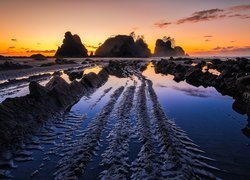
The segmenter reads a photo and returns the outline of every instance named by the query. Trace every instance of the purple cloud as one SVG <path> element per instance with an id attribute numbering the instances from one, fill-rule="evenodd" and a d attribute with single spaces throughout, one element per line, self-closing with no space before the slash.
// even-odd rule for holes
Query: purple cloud
<path id="1" fill-rule="evenodd" d="M 165 21 L 162 21 L 154 23 L 155 26 L 159 28 L 165 28 L 167 26 L 173 24 L 170 22 Z"/>

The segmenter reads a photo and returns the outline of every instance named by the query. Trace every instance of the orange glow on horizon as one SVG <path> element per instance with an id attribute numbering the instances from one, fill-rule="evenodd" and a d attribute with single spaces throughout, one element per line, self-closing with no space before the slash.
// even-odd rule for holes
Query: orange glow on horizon
<path id="1" fill-rule="evenodd" d="M 250 55 L 250 17 L 250 9 L 234 13 L 242 14 L 242 18 L 234 17 L 220 18 L 197 22 L 189 22 L 181 24 L 175 23 L 180 19 L 189 17 L 195 12 L 217 8 L 222 9 L 227 9 L 228 7 L 247 4 L 242 0 L 227 2 L 220 0 L 217 2 L 201 1 L 192 0 L 188 1 L 182 0 L 175 2 L 168 0 L 148 0 L 144 2 L 134 1 L 121 1 L 109 0 L 104 2 L 100 0 L 90 1 L 82 1 L 78 0 L 68 1 L 55 0 L 51 1 L 47 0 L 34 2 L 19 0 L 0 1 L 0 10 L 3 16 L 0 17 L 1 24 L 0 43 L 0 54 L 7 56 L 29 56 L 35 52 L 39 52 L 47 56 L 53 56 L 59 45 L 61 45 L 66 31 L 70 31 L 74 34 L 78 34 L 88 51 L 95 51 L 98 46 L 111 36 L 119 34 L 129 34 L 133 31 L 138 35 L 144 35 L 152 54 L 154 51 L 156 40 L 165 36 L 170 36 L 176 39 L 176 46 L 181 46 L 190 55 L 229 55 L 233 54 L 242 55 Z M 160 22 L 170 22 L 158 27 L 155 25 Z M 194 1 L 196 6 L 189 2 Z M 146 13 L 137 13 L 139 12 L 148 12 Z M 186 7 L 183 9 L 179 8 Z"/>

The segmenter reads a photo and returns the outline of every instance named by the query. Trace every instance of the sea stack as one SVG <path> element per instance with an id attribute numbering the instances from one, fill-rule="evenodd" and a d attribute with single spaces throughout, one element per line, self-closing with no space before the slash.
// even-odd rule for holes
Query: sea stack
<path id="1" fill-rule="evenodd" d="M 148 57 L 150 54 L 150 49 L 149 51 L 148 46 L 144 41 L 144 40 L 140 38 L 135 41 L 134 42 L 134 38 L 132 36 L 124 35 L 117 35 L 117 36 L 107 39 L 96 51 L 95 55 L 99 57 Z"/>
<path id="2" fill-rule="evenodd" d="M 85 47 L 82 43 L 80 38 L 77 34 L 73 35 L 72 35 L 70 31 L 66 32 L 64 38 L 63 43 L 61 47 L 58 47 L 58 49 L 55 55 L 57 57 L 87 57 L 88 55 L 87 49 Z"/>
<path id="3" fill-rule="evenodd" d="M 179 46 L 173 47 L 172 42 L 169 40 L 163 41 L 165 40 L 159 39 L 157 39 L 155 48 L 155 52 L 154 55 L 159 57 L 168 56 L 166 57 L 175 56 L 185 56 L 185 52 L 182 47 Z"/>

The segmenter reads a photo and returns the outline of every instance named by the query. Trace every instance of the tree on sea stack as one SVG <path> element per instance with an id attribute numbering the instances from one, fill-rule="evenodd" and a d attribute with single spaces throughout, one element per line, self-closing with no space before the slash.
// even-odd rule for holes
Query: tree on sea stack
<path id="1" fill-rule="evenodd" d="M 58 49 L 55 55 L 57 57 L 86 57 L 88 56 L 88 52 L 84 45 L 82 43 L 80 38 L 77 34 L 73 35 L 72 35 L 70 31 L 66 32 L 64 38 L 63 43 L 61 47 L 58 47 Z"/>

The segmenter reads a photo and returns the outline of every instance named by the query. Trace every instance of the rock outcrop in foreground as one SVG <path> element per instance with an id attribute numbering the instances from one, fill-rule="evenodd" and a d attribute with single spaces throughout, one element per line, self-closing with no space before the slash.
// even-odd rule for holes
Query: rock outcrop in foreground
<path id="1" fill-rule="evenodd" d="M 10 70 L 19 69 L 23 69 L 32 68 L 32 66 L 23 64 L 17 63 L 10 61 L 6 61 L 2 64 L 0 64 L 0 71 Z"/>
<path id="2" fill-rule="evenodd" d="M 32 134 L 35 130 L 43 125 L 50 119 L 52 119 L 72 107 L 82 96 L 87 95 L 93 92 L 107 81 L 110 74 L 119 77 L 126 77 L 130 75 L 130 67 L 141 70 L 145 69 L 145 65 L 132 61 L 127 63 L 111 61 L 109 66 L 105 67 L 97 74 L 92 72 L 84 75 L 82 73 L 79 81 L 73 81 L 69 84 L 62 78 L 56 74 L 44 87 L 33 81 L 29 85 L 30 94 L 22 97 L 8 98 L 0 104 L 0 149 L 5 148 L 12 147 L 13 144 L 17 144 L 25 140 L 28 135 Z"/>
<path id="3" fill-rule="evenodd" d="M 69 31 L 65 33 L 65 37 L 63 41 L 63 43 L 61 47 L 58 47 L 58 49 L 55 55 L 57 57 L 88 57 L 87 50 L 84 45 L 83 45 L 79 36 L 75 34 L 76 35 L 72 35 Z"/>
<path id="4" fill-rule="evenodd" d="M 117 35 L 117 36 L 107 39 L 96 51 L 95 55 L 99 57 L 149 57 L 150 55 L 150 51 L 147 44 L 142 40 L 144 39 L 137 39 L 135 42 L 132 36 L 122 35 Z"/>
<path id="5" fill-rule="evenodd" d="M 181 48 L 183 47 L 177 46 L 173 48 L 172 46 L 172 42 L 169 40 L 166 41 L 159 39 L 156 42 L 155 51 L 154 55 L 159 57 L 163 57 L 168 56 L 166 57 L 175 56 L 185 56 L 185 51 Z"/>
<path id="6" fill-rule="evenodd" d="M 2 148 L 11 145 L 22 142 L 26 136 L 30 134 L 43 124 L 49 119 L 54 117 L 58 115 L 69 108 L 75 103 L 84 95 L 99 87 L 106 82 L 109 76 L 108 71 L 104 69 L 98 73 L 100 74 L 90 73 L 86 75 L 79 81 L 73 81 L 70 85 L 63 79 L 59 76 L 55 76 L 45 87 L 40 85 L 36 82 L 31 82 L 29 86 L 30 94 L 22 97 L 8 98 L 0 104 L 0 134 L 1 138 L 0 141 L 0 145 Z"/>
<path id="7" fill-rule="evenodd" d="M 242 114 L 246 114 L 250 116 L 250 63 L 248 59 L 243 58 L 239 58 L 235 60 L 222 61 L 218 59 L 214 59 L 209 64 L 204 61 L 199 63 L 195 66 L 191 66 L 186 64 L 179 64 L 171 60 L 162 60 L 155 63 L 156 69 L 156 73 L 170 74 L 174 75 L 174 80 L 178 82 L 184 80 L 188 83 L 195 86 L 202 86 L 206 87 L 210 86 L 214 87 L 221 93 L 225 95 L 229 95 L 233 97 L 235 101 L 233 105 L 234 110 Z M 208 69 L 215 69 L 221 73 L 220 75 L 216 75 L 209 72 Z M 208 70 L 204 72 L 202 68 L 207 65 Z"/>

